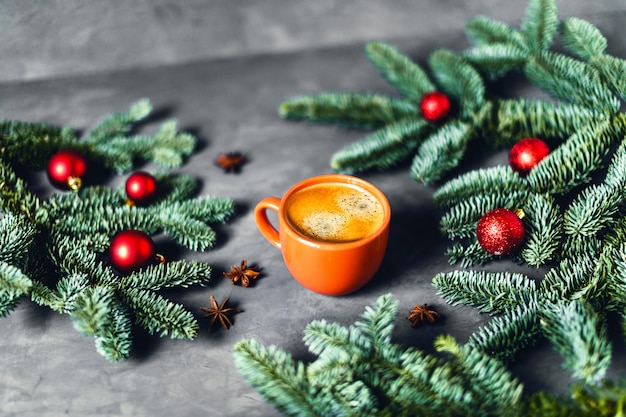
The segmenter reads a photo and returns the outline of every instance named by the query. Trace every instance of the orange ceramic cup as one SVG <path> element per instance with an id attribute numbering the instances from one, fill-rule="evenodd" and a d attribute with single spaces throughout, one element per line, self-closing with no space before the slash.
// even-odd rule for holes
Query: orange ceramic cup
<path id="1" fill-rule="evenodd" d="M 255 208 L 255 221 L 261 233 L 272 245 L 281 250 L 285 264 L 292 275 L 301 285 L 317 293 L 334 296 L 347 294 L 355 291 L 367 284 L 379 269 L 385 253 L 388 239 L 391 210 L 388 200 L 380 190 L 370 183 L 359 178 L 340 174 L 328 174 L 305 179 L 288 190 L 281 199 L 274 197 L 268 197 L 260 201 Z M 298 231 L 288 220 L 286 208 L 295 193 L 307 187 L 319 184 L 331 184 L 348 185 L 365 190 L 377 200 L 382 208 L 382 220 L 379 225 L 367 235 L 356 240 L 344 242 L 329 242 L 311 238 Z M 267 209 L 276 212 L 278 216 L 278 230 L 271 224 L 267 215 Z"/>

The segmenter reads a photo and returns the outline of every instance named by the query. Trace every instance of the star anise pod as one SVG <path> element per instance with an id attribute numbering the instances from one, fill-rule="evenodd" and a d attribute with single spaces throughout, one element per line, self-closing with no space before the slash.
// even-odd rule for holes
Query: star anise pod
<path id="1" fill-rule="evenodd" d="M 415 327 L 420 324 L 427 322 L 431 324 L 440 316 L 435 310 L 429 309 L 427 304 L 422 305 L 424 306 L 415 305 L 407 318 L 411 323 L 411 327 Z"/>
<path id="2" fill-rule="evenodd" d="M 229 153 L 220 153 L 215 160 L 214 164 L 224 169 L 226 172 L 235 173 L 239 168 L 245 161 L 245 157 L 239 152 L 233 152 Z"/>
<path id="3" fill-rule="evenodd" d="M 205 317 L 211 319 L 209 326 L 209 332 L 210 332 L 215 322 L 218 320 L 224 329 L 228 330 L 233 324 L 228 314 L 241 312 L 239 308 L 227 307 L 226 306 L 230 298 L 223 299 L 225 300 L 219 305 L 212 294 L 210 297 L 211 308 L 201 307 L 200 310 L 206 313 Z"/>
<path id="4" fill-rule="evenodd" d="M 244 257 L 239 267 L 235 265 L 231 267 L 230 272 L 223 272 L 224 276 L 232 280 L 233 284 L 235 284 L 240 281 L 243 287 L 248 287 L 250 284 L 250 280 L 256 279 L 259 275 L 258 267 L 254 266 L 248 267 L 247 265 L 247 261 Z"/>

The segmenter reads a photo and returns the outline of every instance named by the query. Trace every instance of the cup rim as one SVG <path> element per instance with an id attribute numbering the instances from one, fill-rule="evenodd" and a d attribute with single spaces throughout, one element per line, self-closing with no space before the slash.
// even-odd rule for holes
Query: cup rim
<path id="1" fill-rule="evenodd" d="M 376 239 L 388 229 L 391 217 L 391 207 L 387 198 L 383 192 L 372 183 L 359 177 L 346 174 L 335 174 L 325 174 L 309 177 L 295 184 L 285 192 L 280 201 L 279 214 L 279 224 L 286 226 L 285 230 L 281 230 L 280 233 L 287 233 L 301 242 L 313 247 L 322 248 L 347 249 L 351 247 L 357 247 Z M 290 224 L 286 216 L 285 205 L 291 195 L 300 190 L 309 186 L 326 183 L 332 183 L 336 183 L 356 185 L 372 193 L 383 206 L 384 216 L 381 226 L 373 233 L 363 238 L 352 241 L 344 242 L 325 242 L 309 238 L 298 231 Z"/>

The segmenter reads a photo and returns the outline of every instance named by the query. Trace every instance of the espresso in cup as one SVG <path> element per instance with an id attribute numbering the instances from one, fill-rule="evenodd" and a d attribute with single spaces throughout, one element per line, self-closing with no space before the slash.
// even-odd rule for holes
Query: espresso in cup
<path id="1" fill-rule="evenodd" d="M 385 217 L 385 211 L 380 201 L 372 194 L 366 190 L 354 184 L 335 183 L 322 183 L 308 186 L 297 191 L 288 200 L 285 207 L 286 217 L 290 225 L 300 233 L 310 239 L 323 242 L 336 243 L 357 241 L 371 235 L 380 229 L 383 225 Z"/>

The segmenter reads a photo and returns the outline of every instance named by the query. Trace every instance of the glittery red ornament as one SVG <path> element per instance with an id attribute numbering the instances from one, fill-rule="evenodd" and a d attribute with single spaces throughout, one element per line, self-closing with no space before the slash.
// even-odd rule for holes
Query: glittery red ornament
<path id="1" fill-rule="evenodd" d="M 147 172 L 139 171 L 130 175 L 126 181 L 125 186 L 125 190 L 129 201 L 135 204 L 147 204 L 156 196 L 157 190 L 157 182 L 154 176 Z"/>
<path id="2" fill-rule="evenodd" d="M 522 220 L 523 216 L 523 212 L 519 210 L 515 212 L 504 208 L 496 208 L 486 213 L 479 221 L 477 225 L 477 239 L 482 248 L 487 252 L 493 255 L 500 256 L 504 256 L 512 254 L 522 245 L 525 235 L 525 230 Z"/>
<path id="3" fill-rule="evenodd" d="M 420 104 L 420 110 L 425 120 L 432 122 L 436 122 L 446 117 L 450 111 L 451 105 L 449 98 L 445 94 L 435 91 L 434 92 L 430 92 L 424 95 Z"/>
<path id="4" fill-rule="evenodd" d="M 82 185 L 82 177 L 87 173 L 87 163 L 83 156 L 77 151 L 70 149 L 66 149 L 58 152 L 51 157 L 47 166 L 47 175 L 50 182 L 56 187 L 62 189 L 68 189 L 77 190 Z"/>
<path id="5" fill-rule="evenodd" d="M 121 273 L 125 274 L 147 266 L 157 257 L 153 240 L 145 233 L 141 231 L 132 229 L 123 231 L 117 234 L 111 241 L 109 249 L 109 259 L 112 266 Z"/>
<path id="6" fill-rule="evenodd" d="M 526 175 L 544 158 L 549 154 L 550 150 L 547 144 L 541 139 L 531 137 L 522 139 L 519 141 L 511 148 L 509 156 L 509 163 L 512 169 L 522 175 Z"/>

